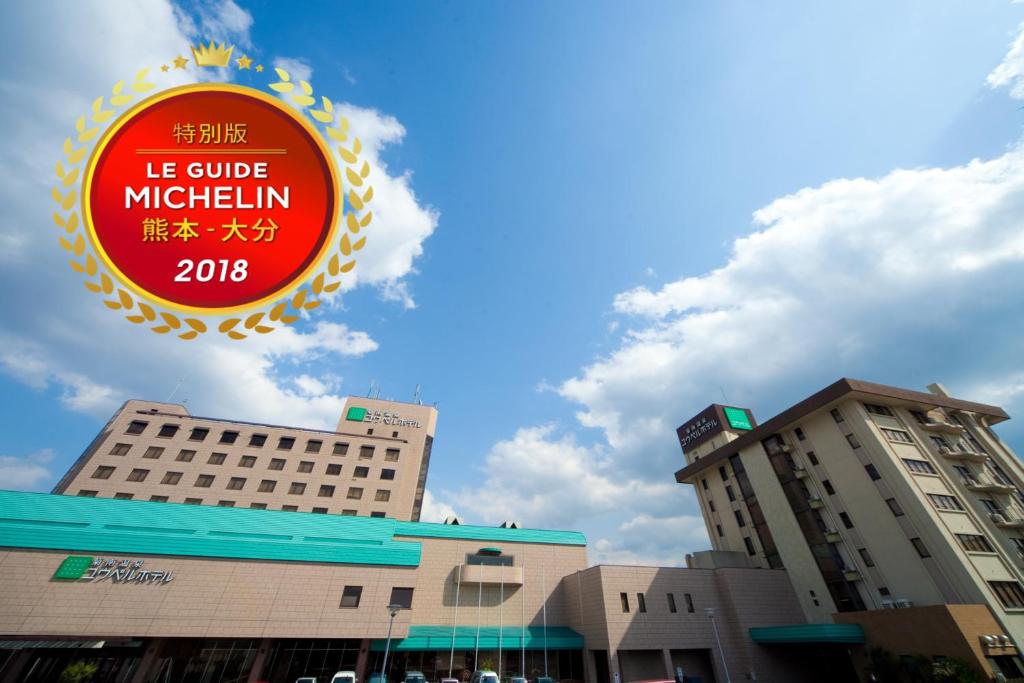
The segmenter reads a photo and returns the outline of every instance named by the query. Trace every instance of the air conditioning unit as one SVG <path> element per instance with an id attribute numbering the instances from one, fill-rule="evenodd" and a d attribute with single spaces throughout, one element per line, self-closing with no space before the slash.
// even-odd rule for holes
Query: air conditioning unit
<path id="1" fill-rule="evenodd" d="M 899 598 L 895 600 L 896 608 L 908 608 L 913 607 L 913 601 L 903 598 Z"/>
<path id="2" fill-rule="evenodd" d="M 783 444 L 780 448 L 781 453 L 791 453 L 793 450 L 792 446 L 791 446 L 787 444 Z"/>
<path id="3" fill-rule="evenodd" d="M 895 603 L 892 599 L 882 599 L 881 601 L 882 609 L 896 609 Z"/>
<path id="4" fill-rule="evenodd" d="M 1001 524 L 1006 522 L 1005 516 L 1000 513 L 992 512 L 994 513 L 990 513 L 990 518 L 992 522 L 997 524 Z"/>
<path id="5" fill-rule="evenodd" d="M 951 453 L 951 449 L 948 447 L 944 446 L 940 446 L 938 449 L 939 454 L 945 455 L 949 455 Z"/>

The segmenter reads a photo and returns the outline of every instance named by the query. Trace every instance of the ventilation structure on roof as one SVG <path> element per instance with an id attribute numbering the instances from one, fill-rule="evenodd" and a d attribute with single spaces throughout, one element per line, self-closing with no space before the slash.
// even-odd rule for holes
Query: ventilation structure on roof
<path id="1" fill-rule="evenodd" d="M 518 521 L 512 520 L 506 520 L 500 524 L 500 528 L 515 529 L 520 529 L 521 525 Z"/>
<path id="2" fill-rule="evenodd" d="M 442 524 L 449 525 L 462 525 L 463 523 L 460 517 L 456 516 L 457 515 L 453 515 L 445 518 Z"/>

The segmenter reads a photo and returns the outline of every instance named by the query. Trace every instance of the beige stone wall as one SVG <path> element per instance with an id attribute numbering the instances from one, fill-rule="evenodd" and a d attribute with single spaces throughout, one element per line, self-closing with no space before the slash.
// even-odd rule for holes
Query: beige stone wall
<path id="1" fill-rule="evenodd" d="M 393 587 L 414 587 L 412 610 L 401 612 L 395 622 L 394 636 L 404 637 L 410 623 L 433 625 L 455 624 L 455 568 L 486 542 L 413 539 L 423 544 L 420 568 L 409 568 L 109 554 L 7 550 L 0 553 L 0 634 L 11 636 L 41 636 L 72 635 L 76 637 L 134 636 L 385 638 L 387 630 L 387 607 Z M 542 623 L 542 606 L 546 600 L 549 625 L 566 625 L 567 603 L 559 585 L 562 577 L 583 568 L 587 562 L 584 547 L 502 543 L 502 549 L 524 568 L 525 585 L 502 592 L 500 585 L 485 585 L 481 595 L 480 621 L 485 626 L 509 625 Z M 146 568 L 173 571 L 173 581 L 162 585 L 128 585 L 109 582 L 57 581 L 50 578 L 68 554 L 144 559 Z M 458 624 L 476 624 L 478 588 L 463 585 L 459 590 Z M 361 602 L 356 609 L 339 607 L 345 585 L 363 586 Z"/>
<path id="2" fill-rule="evenodd" d="M 329 514 L 355 514 L 367 516 L 375 512 L 397 519 L 413 519 L 425 443 L 435 427 L 437 412 L 433 407 L 349 398 L 350 404 L 398 412 L 401 417 L 419 420 L 420 427 L 346 421 L 344 411 L 336 432 L 311 430 L 237 422 L 190 416 L 183 406 L 145 401 L 129 401 L 111 420 L 83 456 L 80 467 L 54 491 L 79 496 L 83 491 L 103 498 L 125 493 L 143 501 L 164 496 L 171 502 L 201 501 L 204 505 L 219 505 L 223 500 L 241 508 L 264 504 L 270 510 L 292 506 L 307 513 L 321 507 Z M 136 420 L 148 423 L 141 435 L 127 434 L 129 424 Z M 209 428 L 209 433 L 201 443 L 189 439 L 193 428 Z M 164 424 L 179 425 L 176 434 L 168 439 L 157 435 Z M 224 431 L 240 432 L 234 444 L 219 444 Z M 295 438 L 294 446 L 288 450 L 278 448 L 280 437 Z M 107 479 L 94 476 L 99 466 L 115 468 Z M 249 445 L 254 433 L 267 436 L 263 447 Z M 201 474 L 215 477 L 209 487 L 196 486 Z M 148 470 L 143 481 L 131 481 L 133 470 Z M 346 455 L 334 455 L 335 443 L 348 444 Z M 181 473 L 177 484 L 163 483 L 168 473 Z M 181 451 L 196 451 L 190 462 L 178 460 Z M 158 458 L 143 457 L 149 448 L 163 449 Z M 318 453 L 307 452 L 309 441 L 322 442 Z M 275 482 L 273 491 L 259 491 L 263 481 Z M 249 468 L 241 465 L 246 456 L 255 456 L 255 463 Z M 241 489 L 230 489 L 232 479 L 244 479 Z M 128 446 L 127 454 L 113 454 L 119 443 Z M 210 462 L 215 453 L 224 455 L 222 465 Z M 341 465 L 340 474 L 327 474 L 330 465 Z M 373 446 L 371 457 L 360 456 L 364 446 Z M 362 489 L 360 499 L 349 498 L 351 489 Z M 271 469 L 273 460 L 284 460 L 283 469 Z M 302 493 L 291 493 L 294 484 L 304 485 Z M 394 479 L 384 479 L 384 470 L 394 470 Z M 366 476 L 357 476 L 357 467 L 367 467 Z M 387 453 L 398 449 L 397 462 Z"/>

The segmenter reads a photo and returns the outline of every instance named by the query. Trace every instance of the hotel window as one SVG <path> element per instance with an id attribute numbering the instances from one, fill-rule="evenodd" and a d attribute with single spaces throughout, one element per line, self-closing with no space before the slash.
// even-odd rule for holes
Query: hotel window
<path id="1" fill-rule="evenodd" d="M 156 459 L 160 458 L 163 453 L 165 449 L 162 447 L 149 446 L 144 453 L 142 457 L 148 459 Z"/>
<path id="2" fill-rule="evenodd" d="M 201 505 L 203 499 L 199 498 L 185 498 L 183 502 L 185 504 L 196 505 Z"/>
<path id="3" fill-rule="evenodd" d="M 312 509 L 312 513 L 319 514 L 327 514 L 328 512 L 328 508 L 324 507 L 313 507 Z"/>
<path id="4" fill-rule="evenodd" d="M 139 434 L 143 433 L 145 429 L 148 425 L 148 422 L 135 420 L 130 422 L 126 430 L 126 434 Z"/>
<path id="5" fill-rule="evenodd" d="M 275 489 L 277 481 L 273 480 L 261 480 L 258 488 L 258 492 L 263 492 L 272 493 Z"/>
<path id="6" fill-rule="evenodd" d="M 873 560 L 871 556 L 866 548 L 857 549 L 859 554 L 866 567 L 875 567 Z"/>
<path id="7" fill-rule="evenodd" d="M 363 488 L 357 487 L 349 487 L 347 494 L 347 498 L 350 499 L 358 500 L 362 498 Z"/>
<path id="8" fill-rule="evenodd" d="M 748 555 L 753 556 L 756 554 L 756 549 L 750 537 L 744 537 L 744 544 L 747 551 Z"/>
<path id="9" fill-rule="evenodd" d="M 262 447 L 266 444 L 267 435 L 265 434 L 254 434 L 250 436 L 249 447 Z"/>
<path id="10" fill-rule="evenodd" d="M 806 437 L 802 429 L 798 427 L 794 430 L 795 437 L 800 441 L 805 441 Z"/>
<path id="11" fill-rule="evenodd" d="M 289 511 L 293 512 L 298 511 L 298 506 L 296 505 L 283 505 L 282 507 L 282 511 Z"/>
<path id="12" fill-rule="evenodd" d="M 277 447 L 277 450 L 290 450 L 294 447 L 295 439 L 294 437 L 280 437 Z"/>
<path id="13" fill-rule="evenodd" d="M 691 593 L 685 593 L 684 597 L 686 604 L 688 613 L 694 613 L 695 611 L 694 604 Z"/>
<path id="14" fill-rule="evenodd" d="M 220 444 L 234 444 L 239 436 L 239 431 L 223 431 L 219 441 Z"/>
<path id="15" fill-rule="evenodd" d="M 367 431 L 368 436 L 369 435 L 372 435 L 374 432 L 373 428 L 369 428 Z"/>
<path id="16" fill-rule="evenodd" d="M 715 504 L 713 499 L 709 498 L 708 501 L 708 505 L 709 509 L 711 512 L 715 512 L 716 510 Z"/>
<path id="17" fill-rule="evenodd" d="M 400 453 L 399 449 L 389 448 L 385 452 L 385 456 L 384 460 L 388 462 L 398 462 Z"/>
<path id="18" fill-rule="evenodd" d="M 127 478 L 127 481 L 136 482 L 144 482 L 150 471 L 151 470 L 146 469 L 142 469 L 136 468 L 131 471 Z"/>
<path id="19" fill-rule="evenodd" d="M 182 449 L 176 458 L 177 461 L 186 462 L 191 462 L 196 454 L 196 451 L 192 450 Z"/>
<path id="20" fill-rule="evenodd" d="M 156 495 L 152 495 L 149 500 L 152 502 L 168 502 L 168 496 Z"/>
<path id="21" fill-rule="evenodd" d="M 724 536 L 724 532 L 722 527 L 720 524 L 716 524 L 716 530 L 719 537 L 723 537 Z"/>
<path id="22" fill-rule="evenodd" d="M 227 488 L 229 490 L 242 490 L 246 482 L 246 478 L 236 477 L 231 477 L 229 481 Z"/>
<path id="23" fill-rule="evenodd" d="M 333 497 L 335 490 L 335 485 L 321 485 L 318 492 L 318 497 Z"/>
<path id="24" fill-rule="evenodd" d="M 812 465 L 817 466 L 819 462 L 816 455 L 813 451 L 808 451 L 806 455 L 809 461 Z"/>
<path id="25" fill-rule="evenodd" d="M 1024 539 L 1017 537 L 1012 537 L 1010 539 L 1013 543 L 1015 547 L 1017 553 L 1019 557 L 1024 558 Z"/>
<path id="26" fill-rule="evenodd" d="M 737 522 L 738 526 L 745 527 L 746 523 L 741 510 L 734 510 L 734 515 Z"/>
<path id="27" fill-rule="evenodd" d="M 916 473 L 925 474 L 935 474 L 937 473 L 934 467 L 928 461 L 904 458 L 903 461 L 909 470 Z"/>
<path id="28" fill-rule="evenodd" d="M 343 608 L 358 608 L 360 602 L 362 590 L 362 586 L 354 586 L 346 585 L 343 590 L 343 592 L 339 606 Z"/>
<path id="29" fill-rule="evenodd" d="M 391 593 L 391 597 L 388 606 L 398 606 L 407 609 L 411 609 L 414 589 L 411 587 L 393 587 Z"/>
<path id="30" fill-rule="evenodd" d="M 882 405 L 872 404 L 863 404 L 868 413 L 876 415 L 892 417 L 893 413 L 890 408 Z"/>
<path id="31" fill-rule="evenodd" d="M 677 613 L 677 608 L 674 596 L 672 593 L 667 593 L 667 599 L 669 611 L 671 613 Z"/>
<path id="32" fill-rule="evenodd" d="M 253 509 L 264 509 L 268 508 L 266 503 L 258 502 L 252 502 L 254 503 L 250 503 L 250 508 Z"/>
<path id="33" fill-rule="evenodd" d="M 978 499 L 988 513 L 1002 513 L 1002 507 L 997 503 L 990 499 L 986 499 L 980 498 Z"/>
<path id="34" fill-rule="evenodd" d="M 844 422 L 844 418 L 838 409 L 835 408 L 830 411 L 830 414 L 836 423 L 840 423 Z"/>
<path id="35" fill-rule="evenodd" d="M 728 485 L 725 486 L 725 491 L 730 502 L 731 501 L 735 501 L 736 499 L 734 491 L 732 487 Z"/>
<path id="36" fill-rule="evenodd" d="M 881 596 L 886 597 L 891 595 L 890 591 L 887 587 L 883 586 L 879 586 L 878 591 Z"/>
<path id="37" fill-rule="evenodd" d="M 321 449 L 323 444 L 322 440 L 308 440 L 306 445 L 305 452 L 308 453 L 319 453 Z"/>
<path id="38" fill-rule="evenodd" d="M 235 505 L 235 501 L 225 500 L 220 500 L 217 505 L 221 507 L 234 507 Z"/>
<path id="39" fill-rule="evenodd" d="M 81 497 L 96 497 L 98 492 L 94 490 L 80 490 L 77 495 Z"/>
<path id="40" fill-rule="evenodd" d="M 336 442 L 333 447 L 332 455 L 338 455 L 343 456 L 347 454 L 349 445 L 348 443 L 340 442 Z"/>
<path id="41" fill-rule="evenodd" d="M 989 585 L 995 593 L 1004 607 L 1013 609 L 1020 608 L 1024 608 L 1024 590 L 1018 582 L 1014 581 L 988 581 Z"/>
<path id="42" fill-rule="evenodd" d="M 822 485 L 827 494 L 831 495 L 835 495 L 835 490 L 833 486 L 829 480 L 825 479 L 826 480 L 822 480 Z"/>
<path id="43" fill-rule="evenodd" d="M 370 513 L 370 517 L 375 518 L 382 518 L 386 517 L 386 513 L 381 511 L 374 511 Z"/>
<path id="44" fill-rule="evenodd" d="M 342 516 L 355 516 L 357 515 L 357 511 L 353 509 L 343 509 L 341 513 Z"/>
<path id="45" fill-rule="evenodd" d="M 727 469 L 723 466 L 719 466 L 718 471 L 723 481 L 729 480 Z"/>
<path id="46" fill-rule="evenodd" d="M 844 512 L 840 512 L 839 516 L 845 528 L 850 529 L 854 528 L 854 525 L 848 513 Z"/>
<path id="47" fill-rule="evenodd" d="M 620 600 L 623 613 L 629 613 L 630 609 L 629 608 L 629 603 L 628 594 L 623 591 L 620 595 Z"/>
<path id="48" fill-rule="evenodd" d="M 267 469 L 272 470 L 283 470 L 286 462 L 284 459 L 276 458 L 272 458 Z"/>
<path id="49" fill-rule="evenodd" d="M 211 453 L 208 460 L 208 464 L 216 465 L 220 465 L 224 463 L 226 459 L 226 453 Z"/>
<path id="50" fill-rule="evenodd" d="M 182 477 L 182 473 L 180 472 L 168 471 L 170 472 L 166 472 L 161 482 L 162 484 L 173 485 L 177 485 Z"/>
<path id="51" fill-rule="evenodd" d="M 109 453 L 112 455 L 125 455 L 129 452 L 131 447 L 130 444 L 120 443 L 116 443 Z"/>
<path id="52" fill-rule="evenodd" d="M 294 482 L 290 485 L 289 492 L 290 495 L 300 495 L 304 494 L 306 488 L 306 484 L 299 482 Z"/>
<path id="53" fill-rule="evenodd" d="M 188 440 L 201 442 L 206 439 L 209 433 L 209 428 L 204 428 L 197 427 L 192 429 Z"/>
<path id="54" fill-rule="evenodd" d="M 707 480 L 702 478 L 701 483 L 703 490 L 707 491 L 709 487 L 708 486 Z"/>
<path id="55" fill-rule="evenodd" d="M 115 469 L 113 466 L 98 466 L 92 476 L 92 478 L 99 479 L 109 479 Z"/>
<path id="56" fill-rule="evenodd" d="M 852 449 L 857 449 L 861 447 L 861 445 L 855 435 L 851 433 L 844 436 Z"/>
<path id="57" fill-rule="evenodd" d="M 390 490 L 378 489 L 375 494 L 375 502 L 389 502 L 390 498 Z"/>
<path id="58" fill-rule="evenodd" d="M 887 498 L 886 502 L 895 517 L 899 517 L 904 515 L 902 508 L 898 502 L 895 498 Z"/>
<path id="59" fill-rule="evenodd" d="M 114 497 L 115 499 L 130 500 L 135 496 L 131 493 L 123 492 L 117 492 Z"/>
<path id="60" fill-rule="evenodd" d="M 256 457 L 249 455 L 245 455 L 240 458 L 239 466 L 245 468 L 253 468 L 256 462 Z"/>
<path id="61" fill-rule="evenodd" d="M 929 437 L 935 447 L 942 449 L 943 448 L 949 450 L 951 449 L 950 445 L 943 436 L 936 436 L 934 435 Z"/>
<path id="62" fill-rule="evenodd" d="M 368 477 L 369 468 L 364 466 L 355 466 L 353 477 L 358 478 L 364 478 Z"/>
<path id="63" fill-rule="evenodd" d="M 933 505 L 938 509 L 947 510 L 962 511 L 964 508 L 956 497 L 950 495 L 934 494 L 927 494 Z"/>
<path id="64" fill-rule="evenodd" d="M 210 487 L 215 479 L 214 475 L 202 474 L 197 477 L 195 484 L 196 487 Z"/>
<path id="65" fill-rule="evenodd" d="M 326 475 L 340 475 L 343 467 L 339 464 L 329 464 L 326 469 Z"/>
<path id="66" fill-rule="evenodd" d="M 870 463 L 864 466 L 865 470 L 871 479 L 876 481 L 882 478 L 875 465 Z"/>
<path id="67" fill-rule="evenodd" d="M 909 410 L 911 416 L 920 424 L 924 425 L 929 423 L 929 420 L 927 416 L 924 412 L 917 410 Z"/>
<path id="68" fill-rule="evenodd" d="M 394 480 L 395 476 L 395 469 L 381 469 L 380 479 L 385 480 Z"/>
<path id="69" fill-rule="evenodd" d="M 972 534 L 956 534 L 960 543 L 965 550 L 973 552 L 994 552 L 992 547 L 984 535 Z"/>
<path id="70" fill-rule="evenodd" d="M 359 459 L 362 460 L 372 459 L 374 454 L 375 447 L 371 445 L 370 447 L 365 445 L 360 447 Z"/>
<path id="71" fill-rule="evenodd" d="M 645 599 L 643 593 L 637 593 L 638 608 L 638 612 L 643 613 L 647 612 Z"/>
<path id="72" fill-rule="evenodd" d="M 927 558 L 931 557 L 930 554 L 920 538 L 919 537 L 915 537 L 910 539 L 910 540 L 918 554 L 922 558 Z"/>
<path id="73" fill-rule="evenodd" d="M 298 466 L 298 473 L 310 473 L 313 471 L 314 463 L 311 461 L 301 461 Z"/>
<path id="74" fill-rule="evenodd" d="M 891 441 L 902 443 L 912 444 L 915 443 L 912 437 L 908 432 L 901 430 L 882 428 L 881 430 L 886 437 Z"/>

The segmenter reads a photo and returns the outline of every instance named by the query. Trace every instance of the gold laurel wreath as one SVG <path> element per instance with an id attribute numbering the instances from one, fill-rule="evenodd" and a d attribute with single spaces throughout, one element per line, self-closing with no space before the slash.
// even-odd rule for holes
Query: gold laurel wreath
<path id="1" fill-rule="evenodd" d="M 61 247 L 72 254 L 69 264 L 73 270 L 85 276 L 85 288 L 100 295 L 108 308 L 125 312 L 125 319 L 136 324 L 154 324 L 149 329 L 158 334 L 176 333 L 180 339 L 191 340 L 210 331 L 205 321 L 194 317 L 181 317 L 138 298 L 116 283 L 90 251 L 76 208 L 80 193 L 81 166 L 104 126 L 113 119 L 117 111 L 133 101 L 134 97 L 157 87 L 145 80 L 150 69 L 143 69 L 136 74 L 133 82 L 120 81 L 114 85 L 110 95 L 93 100 L 90 114 L 80 116 L 75 122 L 75 133 L 64 140 L 62 159 L 56 163 L 57 185 L 52 188 L 52 197 L 58 207 L 53 216 L 54 222 L 66 232 L 58 238 Z M 300 79 L 298 92 L 287 70 L 275 68 L 280 81 L 269 84 L 269 88 L 288 97 L 317 122 L 324 124 L 326 134 L 337 143 L 337 151 L 345 165 L 345 176 L 350 186 L 347 196 L 342 192 L 352 210 L 343 210 L 346 230 L 323 270 L 287 298 L 278 302 L 268 310 L 258 311 L 245 317 L 230 317 L 221 321 L 215 330 L 233 340 L 244 340 L 252 333 L 267 334 L 281 326 L 300 320 L 302 311 L 309 311 L 321 305 L 320 294 L 336 292 L 342 284 L 341 275 L 352 271 L 357 262 L 353 254 L 365 247 L 366 237 L 352 238 L 371 223 L 374 213 L 366 208 L 373 198 L 373 187 L 366 182 L 370 172 L 370 164 L 364 160 L 360 163 L 361 143 L 358 137 L 352 139 L 351 148 L 347 148 L 349 122 L 344 116 L 335 113 L 333 103 L 326 97 L 321 97 L 321 109 L 309 108 L 316 104 L 312 86 L 306 81 Z"/>

